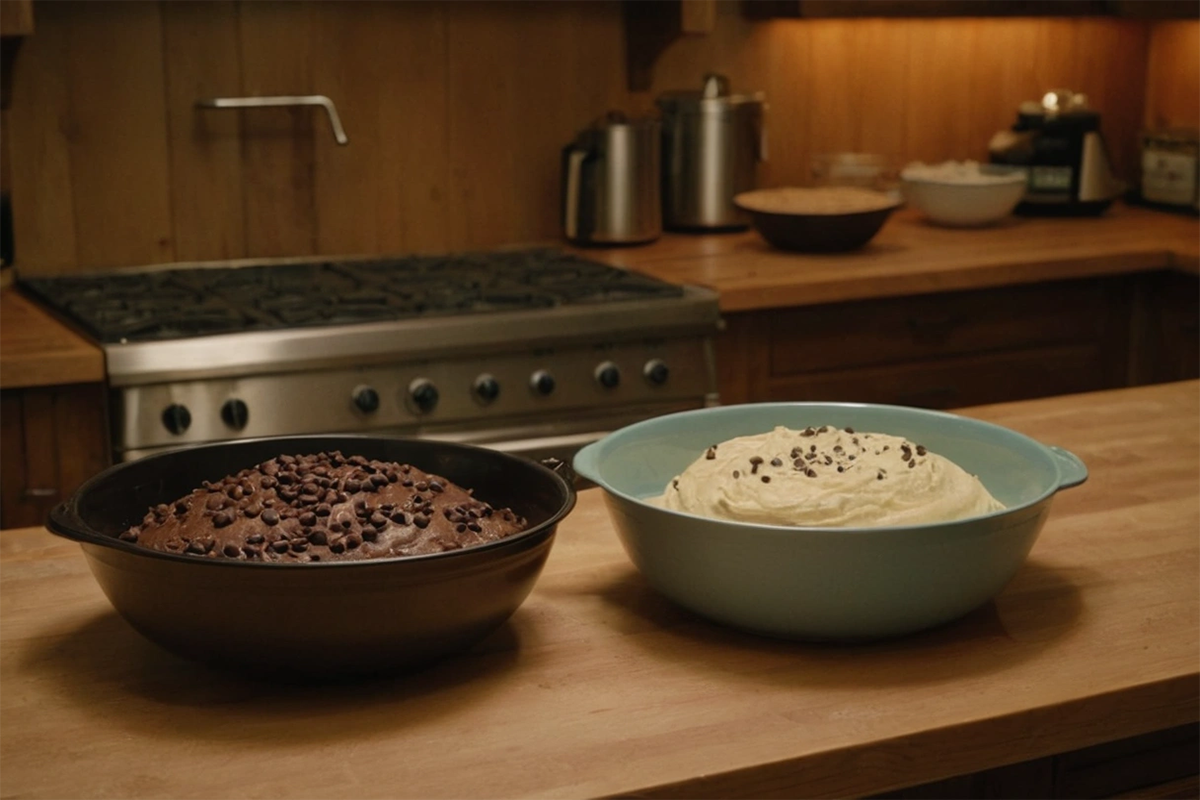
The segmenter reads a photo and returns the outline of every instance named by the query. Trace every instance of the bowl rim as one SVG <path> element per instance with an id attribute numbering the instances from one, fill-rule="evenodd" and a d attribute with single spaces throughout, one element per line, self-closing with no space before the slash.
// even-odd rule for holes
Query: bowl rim
<path id="1" fill-rule="evenodd" d="M 839 212 L 813 212 L 771 211 L 752 207 L 744 204 L 741 199 L 748 195 L 769 192 L 775 189 L 754 189 L 733 196 L 733 202 L 736 207 L 753 215 L 759 215 L 790 219 L 807 218 L 819 218 L 817 219 L 856 217 L 890 213 L 906 203 L 903 198 L 895 196 L 890 193 L 876 190 L 867 190 L 888 198 L 891 202 L 887 205 L 877 207 L 864 210 Z M 822 187 L 774 187 L 776 189 L 792 188 L 817 189 Z"/>
<path id="2" fill-rule="evenodd" d="M 363 569 L 387 565 L 414 564 L 465 557 L 524 544 L 537 537 L 552 534 L 557 526 L 573 509 L 577 502 L 577 493 L 572 483 L 546 465 L 505 452 L 465 443 L 436 440 L 410 436 L 349 433 L 345 434 L 312 434 L 268 436 L 201 444 L 151 454 L 132 461 L 114 464 L 89 478 L 65 500 L 53 507 L 45 526 L 54 535 L 85 545 L 95 545 L 141 557 L 166 560 L 177 563 L 236 569 L 297 570 Z M 418 442 L 531 467 L 547 476 L 564 491 L 564 501 L 550 517 L 535 525 L 504 538 L 453 550 L 418 555 L 333 561 L 287 563 L 204 558 L 156 550 L 101 533 L 85 523 L 76 511 L 78 501 L 88 489 L 135 464 L 193 453 L 205 449 L 227 448 L 231 445 L 247 445 L 278 441 L 324 441 L 353 440 Z M 59 515 L 69 515 L 81 524 L 73 529 Z"/>
<path id="3" fill-rule="evenodd" d="M 927 177 L 916 177 L 902 173 L 900 177 L 902 184 L 912 184 L 945 188 L 982 189 L 1011 188 L 1017 186 L 1027 186 L 1028 178 L 1023 172 L 997 173 L 992 177 L 1003 178 L 1003 180 L 994 180 L 984 183 L 974 183 Z"/>
<path id="4" fill-rule="evenodd" d="M 1082 460 L 1068 451 L 1056 448 L 1083 467 L 1082 479 L 1073 482 L 1060 480 L 1052 483 L 1049 488 L 1031 500 L 983 514 L 943 522 L 869 527 L 809 526 L 781 525 L 716 518 L 663 507 L 616 489 L 597 475 L 592 475 L 577 469 L 580 474 L 593 481 L 611 496 L 657 512 L 701 521 L 766 532 L 794 534 L 798 532 L 832 535 L 874 535 L 880 532 L 897 533 L 972 527 L 980 521 L 1011 515 L 1037 507 L 1062 490 L 1086 481 L 1087 472 Z M 773 402 L 734 404 L 681 411 L 630 424 L 583 448 L 580 452 L 598 453 L 604 441 L 630 430 L 648 426 L 669 417 L 700 416 L 742 406 L 788 408 L 894 410 L 974 425 L 1023 440 L 1042 453 L 1050 464 L 1058 469 L 1055 448 L 1010 428 L 994 423 L 944 411 L 891 404 L 860 402 L 777 401 Z"/>

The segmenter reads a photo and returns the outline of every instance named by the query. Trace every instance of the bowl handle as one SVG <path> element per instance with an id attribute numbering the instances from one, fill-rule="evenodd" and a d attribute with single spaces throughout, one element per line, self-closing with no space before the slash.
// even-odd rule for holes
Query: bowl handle
<path id="1" fill-rule="evenodd" d="M 1076 455 L 1061 447 L 1050 445 L 1048 448 L 1057 464 L 1060 476 L 1058 488 L 1063 489 L 1073 487 L 1081 484 L 1087 480 L 1088 472 L 1086 465 Z"/>
<path id="2" fill-rule="evenodd" d="M 577 475 L 596 484 L 598 476 L 596 468 L 597 450 L 597 443 L 591 443 L 578 450 L 573 458 L 572 467 Z"/>
<path id="3" fill-rule="evenodd" d="M 83 541 L 83 538 L 75 532 L 85 527 L 85 523 L 78 515 L 75 502 L 72 498 L 53 507 L 50 511 L 45 526 L 47 530 L 53 534 L 75 541 Z"/>

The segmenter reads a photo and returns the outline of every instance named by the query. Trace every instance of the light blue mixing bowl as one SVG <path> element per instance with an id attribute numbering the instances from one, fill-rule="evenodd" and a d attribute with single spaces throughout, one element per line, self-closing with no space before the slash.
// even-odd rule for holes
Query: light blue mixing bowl
<path id="1" fill-rule="evenodd" d="M 573 461 L 575 472 L 602 487 L 617 533 L 630 559 L 653 587 L 677 603 L 715 621 L 760 634 L 791 639 L 866 640 L 910 633 L 958 618 L 994 597 L 1021 567 L 1046 520 L 1055 492 L 1085 482 L 1088 470 L 1077 456 L 1000 426 L 947 413 L 898 406 L 846 403 L 766 403 L 723 406 L 671 414 L 629 425 L 580 450 Z M 734 437 L 767 432 L 779 425 L 795 429 L 825 425 L 907 437 L 975 474 L 1005 509 L 982 516 L 948 523 L 884 528 L 802 528 L 731 522 L 666 510 L 648 502 L 711 445 Z"/>

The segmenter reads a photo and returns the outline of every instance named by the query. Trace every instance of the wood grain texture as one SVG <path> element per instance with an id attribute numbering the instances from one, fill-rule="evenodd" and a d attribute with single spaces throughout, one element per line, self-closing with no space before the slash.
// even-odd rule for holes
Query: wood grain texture
<path id="1" fill-rule="evenodd" d="M 1200 128 L 1200 21 L 1190 20 L 1155 21 L 1150 28 L 1149 58 L 1146 78 L 1145 125 L 1150 128 L 1179 127 Z"/>
<path id="2" fill-rule="evenodd" d="M 653 64 L 653 79 L 644 92 L 626 89 L 621 2 L 559 2 L 182 2 L 45 2 L 35 35 L 26 40 L 15 79 L 10 127 L 14 211 L 21 270 L 31 274 L 144 262 L 251 256 L 463 250 L 560 238 L 559 151 L 578 131 L 611 108 L 646 114 L 661 91 L 699 87 L 705 72 L 725 72 L 736 90 L 766 92 L 770 158 L 759 170 L 763 186 L 807 183 L 813 154 L 857 150 L 881 152 L 899 165 L 913 159 L 984 158 L 991 134 L 1014 123 L 1017 104 L 1061 85 L 1085 92 L 1099 111 L 1118 175 L 1133 180 L 1138 163 L 1137 135 L 1151 109 L 1179 106 L 1197 82 L 1194 23 L 1102 18 L 796 19 L 749 22 L 733 0 L 690 0 L 673 10 L 711 32 L 677 37 Z M 329 93 L 344 117 L 350 145 L 337 147 L 319 110 L 196 111 L 191 105 L 197 95 L 269 93 Z"/>
<path id="3" fill-rule="evenodd" d="M 27 36 L 34 33 L 35 25 L 32 0 L 0 0 L 0 35 L 7 36 Z"/>
<path id="4" fill-rule="evenodd" d="M 105 379 L 104 355 L 99 348 L 54 319 L 43 309 L 12 288 L 0 289 L 0 387 L 5 389 L 98 381 Z"/>
<path id="5" fill-rule="evenodd" d="M 883 643 L 829 647 L 756 638 L 708 623 L 673 606 L 645 584 L 621 549 L 597 490 L 585 491 L 561 528 L 544 572 L 529 599 L 502 629 L 468 654 L 406 679 L 345 686 L 280 687 L 183 663 L 145 642 L 110 610 L 75 545 L 33 529 L 0 534 L 0 681 L 0 756 L 7 795 L 25 797 L 271 796 L 276 797 L 565 797 L 602 796 L 717 797 L 852 796 L 876 793 L 1196 722 L 1200 673 L 1200 496 L 1200 384 L 1190 382 L 965 410 L 966 415 L 996 422 L 1073 451 L 1089 465 L 1089 481 L 1061 494 L 1027 564 L 995 600 L 963 619 L 933 631 Z"/>
<path id="6" fill-rule="evenodd" d="M 180 262 L 246 258 L 246 217 L 243 194 L 241 117 L 237 112 L 197 109 L 196 102 L 204 98 L 238 96 L 242 93 L 237 5 L 229 0 L 180 0 L 162 5 L 166 72 L 170 182 L 174 259 Z"/>
<path id="7" fill-rule="evenodd" d="M 75 233 L 76 256 L 80 262 L 107 267 L 160 262 L 173 258 L 161 15 L 158 3 L 129 3 L 113 4 L 81 2 L 70 4 L 66 59 L 69 94 L 68 150 L 71 158 L 71 198 L 102 197 L 104 205 L 87 212 L 76 202 Z"/>
<path id="8" fill-rule="evenodd" d="M 930 226 L 914 210 L 897 211 L 865 248 L 849 253 L 820 255 L 790 253 L 771 249 L 754 231 L 707 237 L 668 236 L 638 249 L 591 251 L 594 256 L 668 280 L 707 286 L 718 291 L 723 311 L 743 311 L 1016 284 L 1080 277 L 1172 269 L 1188 270 L 1200 241 L 1200 227 L 1194 219 L 1117 204 L 1103 218 L 1060 220 L 1015 217 L 1001 226 L 967 231 Z"/>

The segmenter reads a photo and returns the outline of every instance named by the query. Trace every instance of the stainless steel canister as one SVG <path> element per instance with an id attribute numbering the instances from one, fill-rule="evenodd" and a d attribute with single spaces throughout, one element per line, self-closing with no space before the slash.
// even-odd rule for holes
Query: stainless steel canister
<path id="1" fill-rule="evenodd" d="M 652 241 L 662 234 L 660 180 L 660 122 L 656 119 L 627 120 L 620 112 L 610 112 L 605 118 L 594 123 L 578 135 L 575 141 L 562 150 L 562 217 L 564 236 L 573 243 L 606 245 L 634 244 Z"/>
<path id="2" fill-rule="evenodd" d="M 705 78 L 702 90 L 667 92 L 657 99 L 663 126 L 663 219 L 665 227 L 678 230 L 713 229 L 736 229 L 748 226 L 750 218 L 731 202 L 736 194 L 756 188 L 758 163 L 766 160 L 765 100 L 762 93 L 730 94 L 728 78 L 711 73 Z"/>

